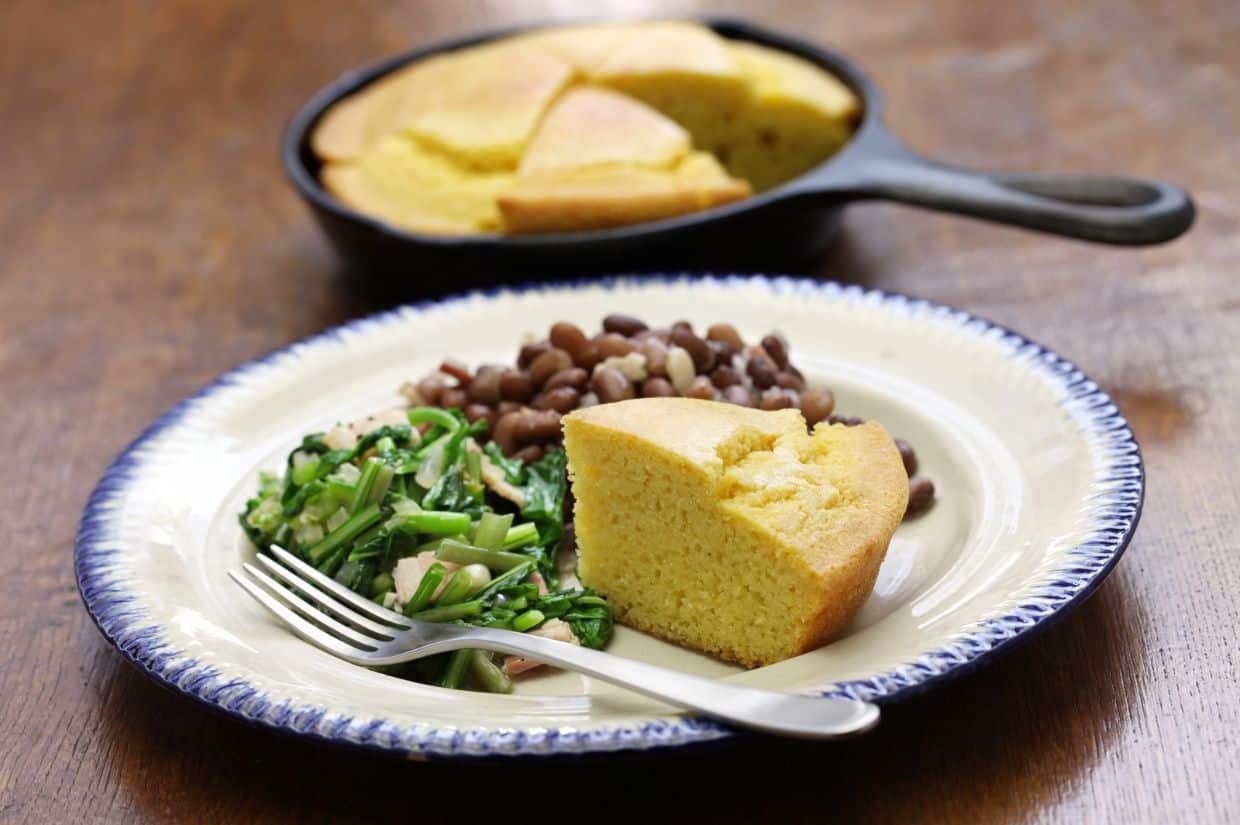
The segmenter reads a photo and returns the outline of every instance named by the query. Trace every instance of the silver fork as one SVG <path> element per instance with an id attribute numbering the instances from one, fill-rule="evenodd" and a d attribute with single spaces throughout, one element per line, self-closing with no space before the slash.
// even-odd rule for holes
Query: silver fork
<path id="1" fill-rule="evenodd" d="M 472 648 L 526 657 L 585 674 L 636 692 L 741 727 L 787 736 L 815 739 L 835 738 L 865 731 L 877 723 L 880 714 L 876 705 L 856 700 L 805 696 L 742 686 L 688 674 L 579 646 L 512 631 L 415 621 L 360 596 L 275 545 L 270 556 L 259 554 L 257 564 L 242 564 L 249 578 L 234 570 L 228 574 L 254 598 L 304 640 L 351 663 L 368 667 L 401 663 L 444 652 Z"/>

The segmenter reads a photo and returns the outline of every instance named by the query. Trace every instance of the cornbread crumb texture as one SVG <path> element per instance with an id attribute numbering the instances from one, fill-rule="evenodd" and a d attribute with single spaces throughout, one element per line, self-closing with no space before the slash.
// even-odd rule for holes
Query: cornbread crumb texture
<path id="1" fill-rule="evenodd" d="M 796 410 L 769 412 L 684 398 L 660 398 L 629 401 L 578 410 L 565 418 L 565 441 L 576 503 L 575 518 L 582 581 L 606 595 L 625 624 L 750 667 L 772 663 L 812 649 L 841 633 L 868 597 L 892 534 L 899 524 L 907 498 L 907 478 L 895 444 L 880 425 L 820 426 L 810 435 Z"/>
<path id="2" fill-rule="evenodd" d="M 606 227 L 673 216 L 729 203 L 798 175 L 832 154 L 849 136 L 859 106 L 849 90 L 825 72 L 804 60 L 756 45 L 727 41 L 694 22 L 657 21 L 565 27 L 541 30 L 421 60 L 378 81 L 331 107 L 315 129 L 310 144 L 324 164 L 320 178 L 335 197 L 363 212 L 406 228 L 441 234 L 566 231 Z"/>

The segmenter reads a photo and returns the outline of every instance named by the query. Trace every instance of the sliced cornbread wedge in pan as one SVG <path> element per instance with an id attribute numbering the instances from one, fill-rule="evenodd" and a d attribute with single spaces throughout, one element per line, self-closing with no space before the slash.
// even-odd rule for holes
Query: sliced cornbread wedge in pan
<path id="1" fill-rule="evenodd" d="M 712 156 L 691 151 L 690 136 L 680 126 L 639 101 L 604 88 L 585 86 L 569 90 L 554 104 L 530 142 L 512 188 L 498 195 L 498 205 L 508 231 L 516 233 L 595 229 L 674 216 L 748 197 L 751 190 L 746 182 L 730 177 Z"/>

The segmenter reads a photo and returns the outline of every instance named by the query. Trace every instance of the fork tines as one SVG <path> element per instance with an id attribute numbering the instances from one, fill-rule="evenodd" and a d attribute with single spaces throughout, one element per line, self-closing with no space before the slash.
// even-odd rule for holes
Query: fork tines
<path id="1" fill-rule="evenodd" d="M 368 656 L 399 633 L 412 627 L 412 622 L 400 614 L 383 607 L 353 592 L 278 546 L 271 545 L 270 556 L 260 554 L 257 558 L 258 565 L 245 562 L 242 566 L 248 577 L 236 571 L 229 571 L 229 575 L 265 608 L 291 628 L 298 636 L 341 658 L 364 664 Z"/>

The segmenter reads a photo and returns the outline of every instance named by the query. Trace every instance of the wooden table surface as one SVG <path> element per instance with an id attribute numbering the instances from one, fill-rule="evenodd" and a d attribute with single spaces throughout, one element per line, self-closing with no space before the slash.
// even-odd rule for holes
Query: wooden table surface
<path id="1" fill-rule="evenodd" d="M 79 604 L 70 564 L 77 518 L 93 485 L 110 460 L 158 413 L 236 363 L 380 306 L 347 278 L 281 174 L 275 148 L 284 120 L 310 93 L 344 69 L 412 45 L 490 25 L 573 13 L 575 2 L 427 3 L 242 2 L 62 4 L 11 0 L 0 7 L 0 399 L 0 489 L 11 495 L 0 552 L 0 620 L 6 647 L 0 683 L 0 822 L 245 822 L 340 819 L 430 822 L 474 815 L 479 801 L 525 806 L 535 816 L 695 821 L 1192 822 L 1240 820 L 1240 543 L 1240 324 L 1240 6 L 1231 0 L 979 4 L 970 0 L 763 4 L 750 12 L 760 20 L 840 46 L 867 66 L 888 97 L 892 127 L 921 150 L 963 165 L 1159 175 L 1191 188 L 1201 213 L 1192 232 L 1174 243 L 1141 251 L 1106 248 L 892 206 L 857 205 L 819 274 L 953 303 L 1021 330 L 1080 364 L 1118 400 L 1144 447 L 1149 479 L 1144 519 L 1121 565 L 1091 600 L 1044 636 L 960 682 L 890 710 L 877 732 L 853 742 L 816 746 L 762 740 L 714 753 L 557 766 L 452 767 L 408 764 L 291 741 L 212 714 L 155 686 L 105 643 Z M 746 10 L 638 1 L 616 4 L 616 12 Z M 568 810 L 546 813 L 561 795 Z"/>

